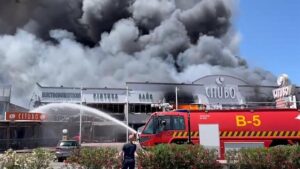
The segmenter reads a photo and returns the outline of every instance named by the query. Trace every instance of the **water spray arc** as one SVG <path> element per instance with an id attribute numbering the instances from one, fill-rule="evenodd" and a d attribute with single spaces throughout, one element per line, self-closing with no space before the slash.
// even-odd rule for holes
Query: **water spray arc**
<path id="1" fill-rule="evenodd" d="M 102 117 L 112 122 L 125 128 L 131 132 L 134 133 L 138 132 L 137 131 L 127 125 L 123 122 L 113 117 L 102 111 L 83 105 L 74 104 L 70 103 L 52 103 L 42 106 L 41 106 L 35 109 L 31 110 L 31 112 L 37 112 L 46 113 L 50 110 L 53 109 L 57 109 L 61 108 L 61 109 L 65 108 L 69 108 L 76 109 L 80 110 L 85 113 L 91 113 L 100 117 Z"/>

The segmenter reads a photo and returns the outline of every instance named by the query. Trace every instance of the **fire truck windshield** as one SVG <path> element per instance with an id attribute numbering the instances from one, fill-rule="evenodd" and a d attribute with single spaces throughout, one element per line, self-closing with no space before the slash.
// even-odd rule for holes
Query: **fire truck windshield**
<path id="1" fill-rule="evenodd" d="M 149 121 L 145 127 L 142 133 L 143 134 L 154 134 L 155 133 L 154 124 L 153 125 L 154 121 L 156 121 L 156 117 L 151 117 Z M 154 118 L 155 120 L 153 120 Z"/>

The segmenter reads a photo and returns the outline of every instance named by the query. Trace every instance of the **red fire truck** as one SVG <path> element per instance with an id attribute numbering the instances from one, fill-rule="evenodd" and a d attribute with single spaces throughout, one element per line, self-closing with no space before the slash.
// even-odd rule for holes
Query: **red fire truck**
<path id="1" fill-rule="evenodd" d="M 256 147 L 256 145 L 267 147 L 284 144 L 291 144 L 300 143 L 300 114 L 299 110 L 293 109 L 266 109 L 252 110 L 249 109 L 245 110 L 181 110 L 166 112 L 157 112 L 152 114 L 145 126 L 139 137 L 141 146 L 144 147 L 152 146 L 163 143 L 174 143 L 181 144 L 186 143 L 199 144 L 199 135 L 202 136 L 199 132 L 199 125 L 204 124 L 218 124 L 219 128 L 220 150 L 221 158 L 224 158 L 225 151 L 232 147 Z"/>

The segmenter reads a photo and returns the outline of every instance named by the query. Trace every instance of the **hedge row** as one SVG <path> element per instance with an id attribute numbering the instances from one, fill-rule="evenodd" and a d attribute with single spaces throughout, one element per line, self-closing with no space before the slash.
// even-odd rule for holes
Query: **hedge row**
<path id="1" fill-rule="evenodd" d="M 264 148 L 246 149 L 242 149 L 238 151 L 234 151 L 228 152 L 226 156 L 227 158 L 227 162 L 230 169 L 286 169 L 299 169 L 300 167 L 300 146 L 296 145 L 292 146 L 278 146 L 270 148 Z"/>
<path id="2" fill-rule="evenodd" d="M 167 145 L 159 145 L 146 151 L 138 151 L 138 160 L 140 167 L 147 169 L 217 169 L 222 168 L 221 164 L 217 160 L 217 155 L 216 151 L 212 150 L 205 149 L 201 146 L 197 145 L 182 145 L 171 144 Z"/>
<path id="3" fill-rule="evenodd" d="M 166 144 L 162 145 L 159 145 L 146 150 L 138 150 L 137 165 L 139 169 L 220 169 L 224 167 L 219 163 L 216 151 L 204 149 L 202 146 L 196 145 L 185 145 Z M 300 146 L 278 146 L 271 148 L 242 149 L 238 151 L 231 151 L 226 154 L 227 164 L 229 169 L 300 169 Z M 109 148 L 84 148 L 79 152 L 75 153 L 72 157 L 67 160 L 68 164 L 67 168 L 102 169 L 102 168 L 109 169 L 117 169 L 121 167 L 121 158 L 118 154 L 117 149 Z"/>
<path id="4" fill-rule="evenodd" d="M 214 150 L 206 150 L 200 146 L 184 145 L 171 145 L 159 145 L 155 147 L 148 149 L 147 151 L 143 150 L 138 150 L 137 152 L 138 156 L 136 161 L 138 168 L 149 169 L 213 169 L 217 169 L 222 167 L 216 160 L 217 156 Z M 111 148 L 105 148 L 83 148 L 78 152 L 74 153 L 74 155 L 67 159 L 67 163 L 66 168 L 75 169 L 79 168 L 90 169 L 117 169 L 121 167 L 122 161 L 120 155 L 119 157 L 117 149 Z"/>

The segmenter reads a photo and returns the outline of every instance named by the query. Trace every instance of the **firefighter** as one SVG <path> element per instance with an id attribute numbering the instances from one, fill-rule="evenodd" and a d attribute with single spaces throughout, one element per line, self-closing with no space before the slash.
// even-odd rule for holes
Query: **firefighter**
<path id="1" fill-rule="evenodd" d="M 136 140 L 136 134 L 130 134 L 129 137 L 129 143 L 124 144 L 122 150 L 121 155 L 123 159 L 122 165 L 122 169 L 134 169 L 135 167 L 135 156 L 137 156 L 136 151 L 137 147 L 135 143 L 134 145 L 134 141 Z"/>

